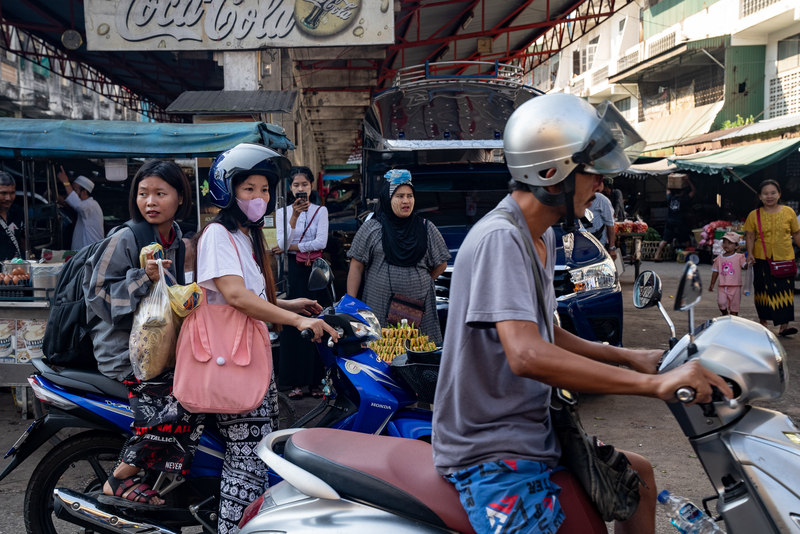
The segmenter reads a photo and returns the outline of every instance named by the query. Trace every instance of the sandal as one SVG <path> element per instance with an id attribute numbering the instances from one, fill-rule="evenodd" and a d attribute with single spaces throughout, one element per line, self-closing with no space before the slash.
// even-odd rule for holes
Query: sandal
<path id="1" fill-rule="evenodd" d="M 788 327 L 783 330 L 779 331 L 779 335 L 786 337 L 793 335 L 798 333 L 798 329 L 794 327 Z"/>
<path id="2" fill-rule="evenodd" d="M 287 395 L 290 399 L 295 400 L 301 399 L 303 398 L 303 394 L 302 390 L 298 387 L 294 387 Z"/>
<path id="3" fill-rule="evenodd" d="M 154 497 L 160 497 L 160 493 L 152 489 L 148 484 L 144 483 L 141 477 L 135 476 L 124 479 L 120 479 L 112 475 L 108 479 L 109 484 L 114 494 L 112 497 L 104 494 L 98 497 L 98 501 L 107 504 L 112 504 L 126 507 L 142 509 L 154 509 L 163 508 L 163 504 L 158 505 L 149 503 L 150 499 Z"/>
<path id="4" fill-rule="evenodd" d="M 310 390 L 310 395 L 314 398 L 322 398 L 324 395 L 321 389 L 317 387 L 314 388 Z"/>

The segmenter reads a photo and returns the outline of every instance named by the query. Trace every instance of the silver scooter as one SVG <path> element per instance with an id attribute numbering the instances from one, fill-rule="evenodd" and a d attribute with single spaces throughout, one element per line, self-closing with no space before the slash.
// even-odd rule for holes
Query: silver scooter
<path id="1" fill-rule="evenodd" d="M 749 405 L 752 401 L 776 399 L 784 392 L 788 378 L 785 352 L 773 333 L 758 324 L 738 317 L 719 317 L 694 329 L 694 306 L 699 302 L 703 288 L 696 265 L 688 262 L 676 296 L 676 310 L 689 312 L 690 333 L 677 341 L 675 329 L 661 302 L 661 279 L 650 270 L 640 274 L 634 288 L 634 305 L 640 309 L 657 306 L 672 330 L 671 348 L 665 355 L 658 372 L 666 372 L 695 359 L 727 380 L 736 398 L 727 399 L 718 394 L 712 403 L 689 405 L 696 393 L 688 387 L 675 392 L 681 402 L 668 405 L 691 443 L 717 492 L 703 502 L 709 516 L 708 503 L 717 499 L 716 509 L 730 534 L 800 533 L 800 430 L 783 414 Z M 393 534 L 397 533 L 472 532 L 453 486 L 435 473 L 428 443 L 324 429 L 292 430 L 271 433 L 258 445 L 258 456 L 285 479 L 249 506 L 240 524 L 240 534 L 336 532 Z"/>
<path id="2" fill-rule="evenodd" d="M 715 495 L 703 499 L 704 510 L 713 518 L 707 503 L 716 500 L 717 520 L 723 520 L 728 534 L 800 533 L 800 430 L 789 417 L 779 412 L 749 405 L 755 401 L 774 400 L 782 395 L 788 383 L 786 352 L 773 333 L 758 323 L 734 316 L 724 316 L 706 322 L 695 329 L 693 308 L 700 301 L 703 288 L 696 265 L 687 261 L 676 298 L 675 311 L 689 311 L 689 333 L 671 347 L 659 366 L 659 373 L 665 373 L 691 360 L 698 359 L 703 366 L 724 378 L 734 392 L 734 399 L 724 399 L 717 392 L 712 403 L 687 406 L 694 398 L 695 391 L 683 387 L 675 394 L 681 402 L 667 404 L 694 449 L 716 491 Z M 661 302 L 661 280 L 651 270 L 639 275 L 634 287 L 634 306 L 640 309 L 657 306 L 668 323 L 675 340 L 675 329 Z"/>

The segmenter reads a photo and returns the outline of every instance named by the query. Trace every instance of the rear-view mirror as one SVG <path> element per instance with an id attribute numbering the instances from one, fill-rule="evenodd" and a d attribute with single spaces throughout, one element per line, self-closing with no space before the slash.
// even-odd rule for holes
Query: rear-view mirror
<path id="1" fill-rule="evenodd" d="M 643 271 L 635 281 L 633 293 L 633 302 L 635 307 L 639 309 L 644 309 L 655 305 L 660 301 L 662 296 L 661 281 L 659 276 L 652 271 Z"/>
<path id="2" fill-rule="evenodd" d="M 333 279 L 333 275 L 329 265 L 325 260 L 319 258 L 314 260 L 308 282 L 308 289 L 311 291 L 317 291 L 326 289 Z"/>
<path id="3" fill-rule="evenodd" d="M 678 291 L 676 295 L 675 311 L 685 311 L 694 307 L 700 300 L 702 296 L 702 283 L 697 265 L 692 262 L 687 261 L 679 285 Z"/>

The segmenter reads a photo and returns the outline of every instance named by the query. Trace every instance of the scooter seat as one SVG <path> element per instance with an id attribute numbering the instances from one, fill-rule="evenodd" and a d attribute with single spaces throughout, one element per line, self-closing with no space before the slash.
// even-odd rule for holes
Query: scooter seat
<path id="1" fill-rule="evenodd" d="M 128 399 L 129 393 L 127 388 L 121 383 L 107 377 L 96 371 L 89 371 L 77 369 L 60 368 L 54 369 L 49 366 L 41 359 L 32 359 L 31 362 L 44 378 L 57 385 L 62 387 L 119 399 Z"/>
<path id="2" fill-rule="evenodd" d="M 284 454 L 286 459 L 319 477 L 344 497 L 366 502 L 415 520 L 464 533 L 475 533 L 461 504 L 455 487 L 438 474 L 433 464 L 432 447 L 426 442 L 323 428 L 316 428 L 294 433 L 286 444 Z"/>
<path id="3" fill-rule="evenodd" d="M 323 428 L 302 430 L 292 435 L 285 447 L 284 454 L 286 459 L 322 479 L 342 496 L 365 502 L 410 518 L 463 533 L 474 533 L 473 529 L 461 504 L 457 489 L 435 471 L 431 446 L 426 442 Z M 552 473 L 551 480 L 561 488 L 559 500 L 566 517 L 557 534 L 608 534 L 604 523 L 577 479 L 564 469 Z"/>

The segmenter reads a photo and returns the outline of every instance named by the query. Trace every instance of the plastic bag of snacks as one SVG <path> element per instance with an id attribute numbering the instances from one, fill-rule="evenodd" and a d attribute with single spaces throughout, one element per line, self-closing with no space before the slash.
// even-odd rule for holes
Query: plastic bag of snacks
<path id="1" fill-rule="evenodd" d="M 177 322 L 170 303 L 170 296 L 166 281 L 165 271 L 159 258 L 158 262 L 159 279 L 140 303 L 135 313 L 129 343 L 129 355 L 135 376 L 140 380 L 148 380 L 154 378 L 175 365 L 175 353 L 178 327 Z"/>
<path id="2" fill-rule="evenodd" d="M 169 272 L 165 271 L 167 276 L 166 283 L 168 287 L 169 299 L 170 304 L 173 310 L 178 317 L 183 318 L 189 315 L 202 301 L 203 293 L 200 287 L 195 283 L 183 286 L 179 285 Z M 140 264 L 143 268 L 147 261 L 146 256 L 147 252 L 152 252 L 155 259 L 164 259 L 163 249 L 160 244 L 154 243 L 143 248 L 140 253 Z"/>

